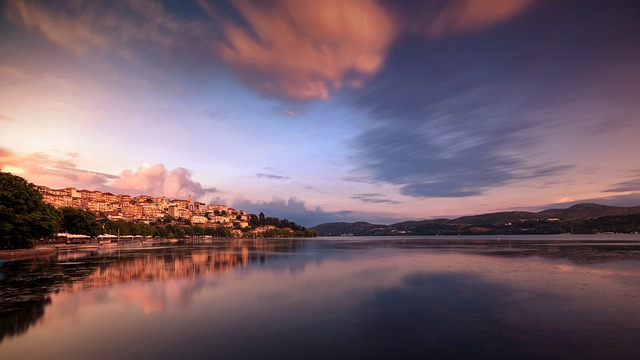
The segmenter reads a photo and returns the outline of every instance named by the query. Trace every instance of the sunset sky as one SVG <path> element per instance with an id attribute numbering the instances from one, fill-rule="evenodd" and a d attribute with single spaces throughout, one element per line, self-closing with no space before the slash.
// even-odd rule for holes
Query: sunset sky
<path id="1" fill-rule="evenodd" d="M 0 168 L 38 184 L 58 188 L 70 186 L 134 195 L 146 194 L 198 200 L 286 218 L 306 226 L 332 221 L 366 221 L 383 223 L 511 210 L 539 210 L 587 202 L 625 206 L 640 205 L 640 1 L 484 0 L 419 1 L 330 0 L 236 1 L 8 1 L 0 1 Z"/>

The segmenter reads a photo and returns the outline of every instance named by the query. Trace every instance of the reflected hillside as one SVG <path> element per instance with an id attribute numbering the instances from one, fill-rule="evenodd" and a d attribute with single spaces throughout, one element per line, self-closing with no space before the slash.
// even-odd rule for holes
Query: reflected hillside
<path id="1" fill-rule="evenodd" d="M 84 290 L 129 283 L 135 281 L 147 282 L 156 281 L 164 281 L 177 278 L 187 278 L 192 279 L 207 273 L 228 271 L 238 267 L 244 267 L 251 263 L 259 262 L 264 264 L 268 259 L 280 256 L 282 252 L 295 251 L 299 243 L 292 239 L 278 240 L 252 239 L 226 241 L 222 244 L 215 247 L 168 247 L 155 250 L 139 251 L 115 251 L 101 256 L 96 270 L 82 280 L 63 284 L 62 290 L 74 292 Z"/>
<path id="2" fill-rule="evenodd" d="M 139 249 L 112 249 L 93 251 L 61 253 L 56 258 L 8 262 L 0 270 L 4 278 L 0 295 L 0 315 L 2 319 L 0 327 L 0 342 L 7 336 L 15 336 L 24 333 L 44 316 L 46 306 L 51 303 L 51 294 L 58 292 L 77 292 L 85 290 L 116 286 L 134 282 L 160 282 L 180 278 L 194 279 L 208 273 L 229 271 L 235 268 L 245 267 L 252 263 L 264 263 L 285 253 L 295 251 L 301 246 L 300 242 L 293 239 L 274 240 L 256 239 L 236 239 L 226 241 L 197 245 Z"/>

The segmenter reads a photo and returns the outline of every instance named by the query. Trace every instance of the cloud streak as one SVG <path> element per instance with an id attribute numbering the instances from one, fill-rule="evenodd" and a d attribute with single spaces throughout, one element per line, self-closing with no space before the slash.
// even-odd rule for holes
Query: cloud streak
<path id="1" fill-rule="evenodd" d="M 259 178 L 263 178 L 277 180 L 286 180 L 290 179 L 290 177 L 278 175 L 263 173 L 258 173 L 256 176 Z"/>
<path id="2" fill-rule="evenodd" d="M 640 170 L 637 170 L 633 176 L 631 176 L 630 180 L 625 181 L 616 183 L 603 191 L 608 192 L 640 192 Z"/>
<path id="3" fill-rule="evenodd" d="M 418 198 L 435 197 L 469 197 L 484 195 L 490 190 L 534 179 L 554 180 L 590 160 L 575 152 L 577 148 L 589 150 L 584 138 L 604 143 L 619 135 L 614 131 L 593 134 L 594 125 L 615 129 L 635 118 L 638 108 L 636 87 L 629 79 L 637 77 L 634 65 L 630 65 L 629 57 L 638 58 L 637 47 L 628 47 L 631 28 L 615 27 L 621 15 L 600 16 L 602 10 L 593 8 L 575 9 L 581 20 L 568 25 L 566 19 L 544 11 L 537 11 L 523 17 L 520 26 L 513 25 L 510 31 L 485 31 L 479 48 L 479 37 L 462 37 L 447 41 L 427 41 L 423 38 L 408 39 L 395 48 L 383 71 L 370 81 L 367 87 L 350 93 L 355 109 L 367 115 L 363 132 L 355 136 L 351 144 L 355 152 L 350 159 L 358 171 L 355 175 L 359 180 L 397 185 L 402 194 Z M 595 22 L 600 30 L 589 34 L 589 45 L 571 40 L 589 31 Z M 532 31 L 530 26 L 545 21 L 548 25 L 543 29 Z M 527 8 L 523 1 L 521 9 L 507 12 L 515 17 Z M 632 190 L 636 182 L 627 182 L 618 187 Z M 544 40 L 556 35 L 557 43 Z M 637 131 L 637 126 L 631 125 L 628 131 Z"/>
<path id="4" fill-rule="evenodd" d="M 364 193 L 362 194 L 358 194 L 351 196 L 352 199 L 360 201 L 364 203 L 385 204 L 397 204 L 401 202 L 391 199 L 389 199 L 386 195 L 378 193 Z"/>
<path id="5" fill-rule="evenodd" d="M 517 16 L 532 5 L 532 0 L 450 0 L 443 3 L 433 2 L 426 2 L 423 7 L 416 12 L 404 14 L 408 21 L 410 31 L 432 38 L 438 38 L 459 35 L 481 30 L 494 26 Z"/>
<path id="6" fill-rule="evenodd" d="M 82 58 L 92 54 L 102 55 L 117 54 L 128 60 L 139 61 L 141 49 L 146 49 L 158 54 L 166 55 L 171 52 L 185 48 L 190 39 L 200 38 L 202 33 L 207 31 L 201 23 L 181 19 L 166 11 L 161 3 L 147 0 L 130 0 L 114 2 L 90 1 L 57 2 L 53 3 L 34 1 L 20 1 L 16 0 L 7 2 L 4 10 L 6 18 L 43 34 L 48 40 L 65 48 L 77 56 Z"/>
<path id="7" fill-rule="evenodd" d="M 0 116 L 0 122 L 15 122 L 15 119 L 7 116 L 1 115 Z"/>
<path id="8" fill-rule="evenodd" d="M 400 192 L 404 195 L 420 198 L 429 197 L 465 197 L 481 195 L 488 189 L 504 185 L 513 181 L 555 175 L 570 169 L 570 165 L 534 161 L 526 156 L 527 152 L 535 142 L 534 131 L 536 125 L 514 115 L 513 103 L 518 103 L 518 98 L 510 99 L 504 104 L 504 87 L 497 85 L 470 90 L 456 90 L 456 94 L 442 99 L 439 94 L 430 95 L 429 91 L 418 91 L 422 86 L 420 76 L 414 76 L 414 81 L 401 78 L 387 83 L 396 92 L 389 96 L 387 87 L 373 88 L 359 104 L 368 108 L 372 117 L 368 128 L 354 138 L 352 145 L 356 151 L 352 159 L 366 179 L 400 186 Z M 445 81 L 439 89 L 455 86 Z M 385 101 L 380 101 L 381 93 L 386 93 Z"/>
<path id="9" fill-rule="evenodd" d="M 26 78 L 27 78 L 27 74 L 24 72 L 14 67 L 3 64 L 0 64 L 0 77 L 3 77 L 15 80 L 22 80 Z"/>

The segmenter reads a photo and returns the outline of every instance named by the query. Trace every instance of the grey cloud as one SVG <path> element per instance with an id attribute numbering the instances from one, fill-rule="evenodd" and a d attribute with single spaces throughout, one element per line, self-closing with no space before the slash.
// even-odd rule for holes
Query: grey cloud
<path id="1" fill-rule="evenodd" d="M 366 88 L 349 92 L 353 107 L 367 116 L 363 131 L 352 140 L 354 155 L 350 158 L 358 171 L 352 179 L 398 185 L 402 194 L 415 197 L 464 197 L 480 195 L 490 189 L 527 179 L 538 178 L 547 181 L 574 168 L 572 155 L 561 153 L 552 162 L 538 155 L 552 156 L 539 146 L 563 131 L 573 139 L 591 134 L 593 128 L 609 122 L 619 128 L 629 124 L 629 131 L 638 131 L 638 126 L 628 122 L 639 109 L 635 90 L 639 73 L 628 59 L 640 57 L 637 47 L 630 47 L 630 30 L 616 26 L 625 13 L 613 12 L 602 15 L 599 3 L 592 3 L 589 9 L 576 8 L 577 15 L 567 27 L 567 19 L 556 12 L 536 11 L 500 30 L 448 41 L 426 41 L 409 37 L 396 46 L 384 70 L 368 83 Z M 619 183 L 618 189 L 634 189 L 636 182 Z M 590 42 L 575 42 L 587 32 Z M 535 25 L 547 20 L 543 29 Z M 596 140 L 607 140 L 602 132 Z M 541 40 L 554 37 L 555 42 Z M 569 6 L 548 4 L 543 6 Z"/>
<path id="2" fill-rule="evenodd" d="M 285 180 L 290 179 L 290 177 L 277 175 L 271 174 L 262 173 L 258 173 L 256 176 L 259 178 L 264 178 L 278 180 Z"/>
<path id="3" fill-rule="evenodd" d="M 357 194 L 350 197 L 353 199 L 358 200 L 365 203 L 370 203 L 391 204 L 397 204 L 401 202 L 391 199 L 390 199 L 383 194 L 377 193 L 364 193 L 362 194 Z"/>
<path id="4" fill-rule="evenodd" d="M 375 223 L 394 223 L 402 219 L 373 214 L 366 214 L 348 210 L 333 212 L 327 212 L 318 207 L 311 209 L 307 209 L 305 201 L 291 196 L 288 200 L 276 199 L 269 201 L 261 201 L 255 202 L 243 199 L 234 201 L 233 204 L 234 208 L 242 209 L 249 213 L 257 214 L 261 212 L 268 216 L 288 219 L 306 227 L 309 227 L 328 222 L 338 222 L 343 221 L 347 222 L 364 221 L 369 221 Z"/>
<path id="5" fill-rule="evenodd" d="M 568 167 L 564 165 L 551 164 L 529 165 L 516 155 L 507 155 L 509 149 L 517 144 L 518 138 L 507 130 L 505 134 L 488 134 L 481 129 L 456 126 L 440 126 L 437 136 L 427 129 L 420 129 L 411 124 L 398 122 L 376 127 L 357 136 L 353 142 L 357 152 L 354 158 L 361 170 L 373 180 L 398 185 L 402 194 L 414 197 L 463 197 L 479 195 L 489 188 L 499 186 L 514 180 L 547 176 L 565 171 Z M 503 129 L 510 127 L 506 123 Z"/>
<path id="6" fill-rule="evenodd" d="M 326 222 L 339 221 L 349 214 L 348 211 L 337 213 L 333 213 L 325 212 L 318 207 L 312 210 L 307 210 L 305 201 L 292 197 L 287 200 L 277 199 L 270 201 L 261 201 L 255 202 L 247 200 L 235 200 L 232 205 L 236 208 L 242 209 L 249 213 L 257 214 L 261 212 L 268 216 L 288 219 L 304 226 L 312 226 Z"/>
<path id="7" fill-rule="evenodd" d="M 638 180 L 632 180 L 619 183 L 613 185 L 612 187 L 605 190 L 607 192 L 618 192 L 639 191 L 640 189 L 640 179 Z"/>
<path id="8" fill-rule="evenodd" d="M 631 176 L 630 180 L 625 181 L 614 184 L 610 187 L 603 191 L 610 192 L 621 192 L 640 191 L 640 170 L 636 170 L 634 175 Z"/>
<path id="9" fill-rule="evenodd" d="M 52 42 L 65 48 L 78 57 L 84 57 L 90 54 L 101 56 L 117 54 L 124 59 L 136 63 L 147 53 L 153 54 L 154 61 L 158 61 L 157 55 L 178 59 L 188 50 L 191 56 L 209 54 L 205 40 L 213 33 L 210 25 L 203 21 L 185 19 L 173 13 L 160 2 L 144 0 L 134 0 L 110 2 L 80 0 L 71 2 L 57 2 L 53 3 L 34 1 L 9 1 L 5 7 L 5 16 L 12 21 L 39 32 Z"/>

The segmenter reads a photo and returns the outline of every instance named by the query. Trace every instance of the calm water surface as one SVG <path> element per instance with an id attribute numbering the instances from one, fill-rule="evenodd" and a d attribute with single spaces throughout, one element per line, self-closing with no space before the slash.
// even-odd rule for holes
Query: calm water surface
<path id="1" fill-rule="evenodd" d="M 572 236 L 546 237 L 481 237 L 331 238 L 307 240 L 234 240 L 173 246 L 88 248 L 82 251 L 63 252 L 46 259 L 6 262 L 0 268 L 0 359 L 159 359 L 354 358 L 487 358 L 628 359 L 640 357 L 640 237 L 636 236 Z"/>

